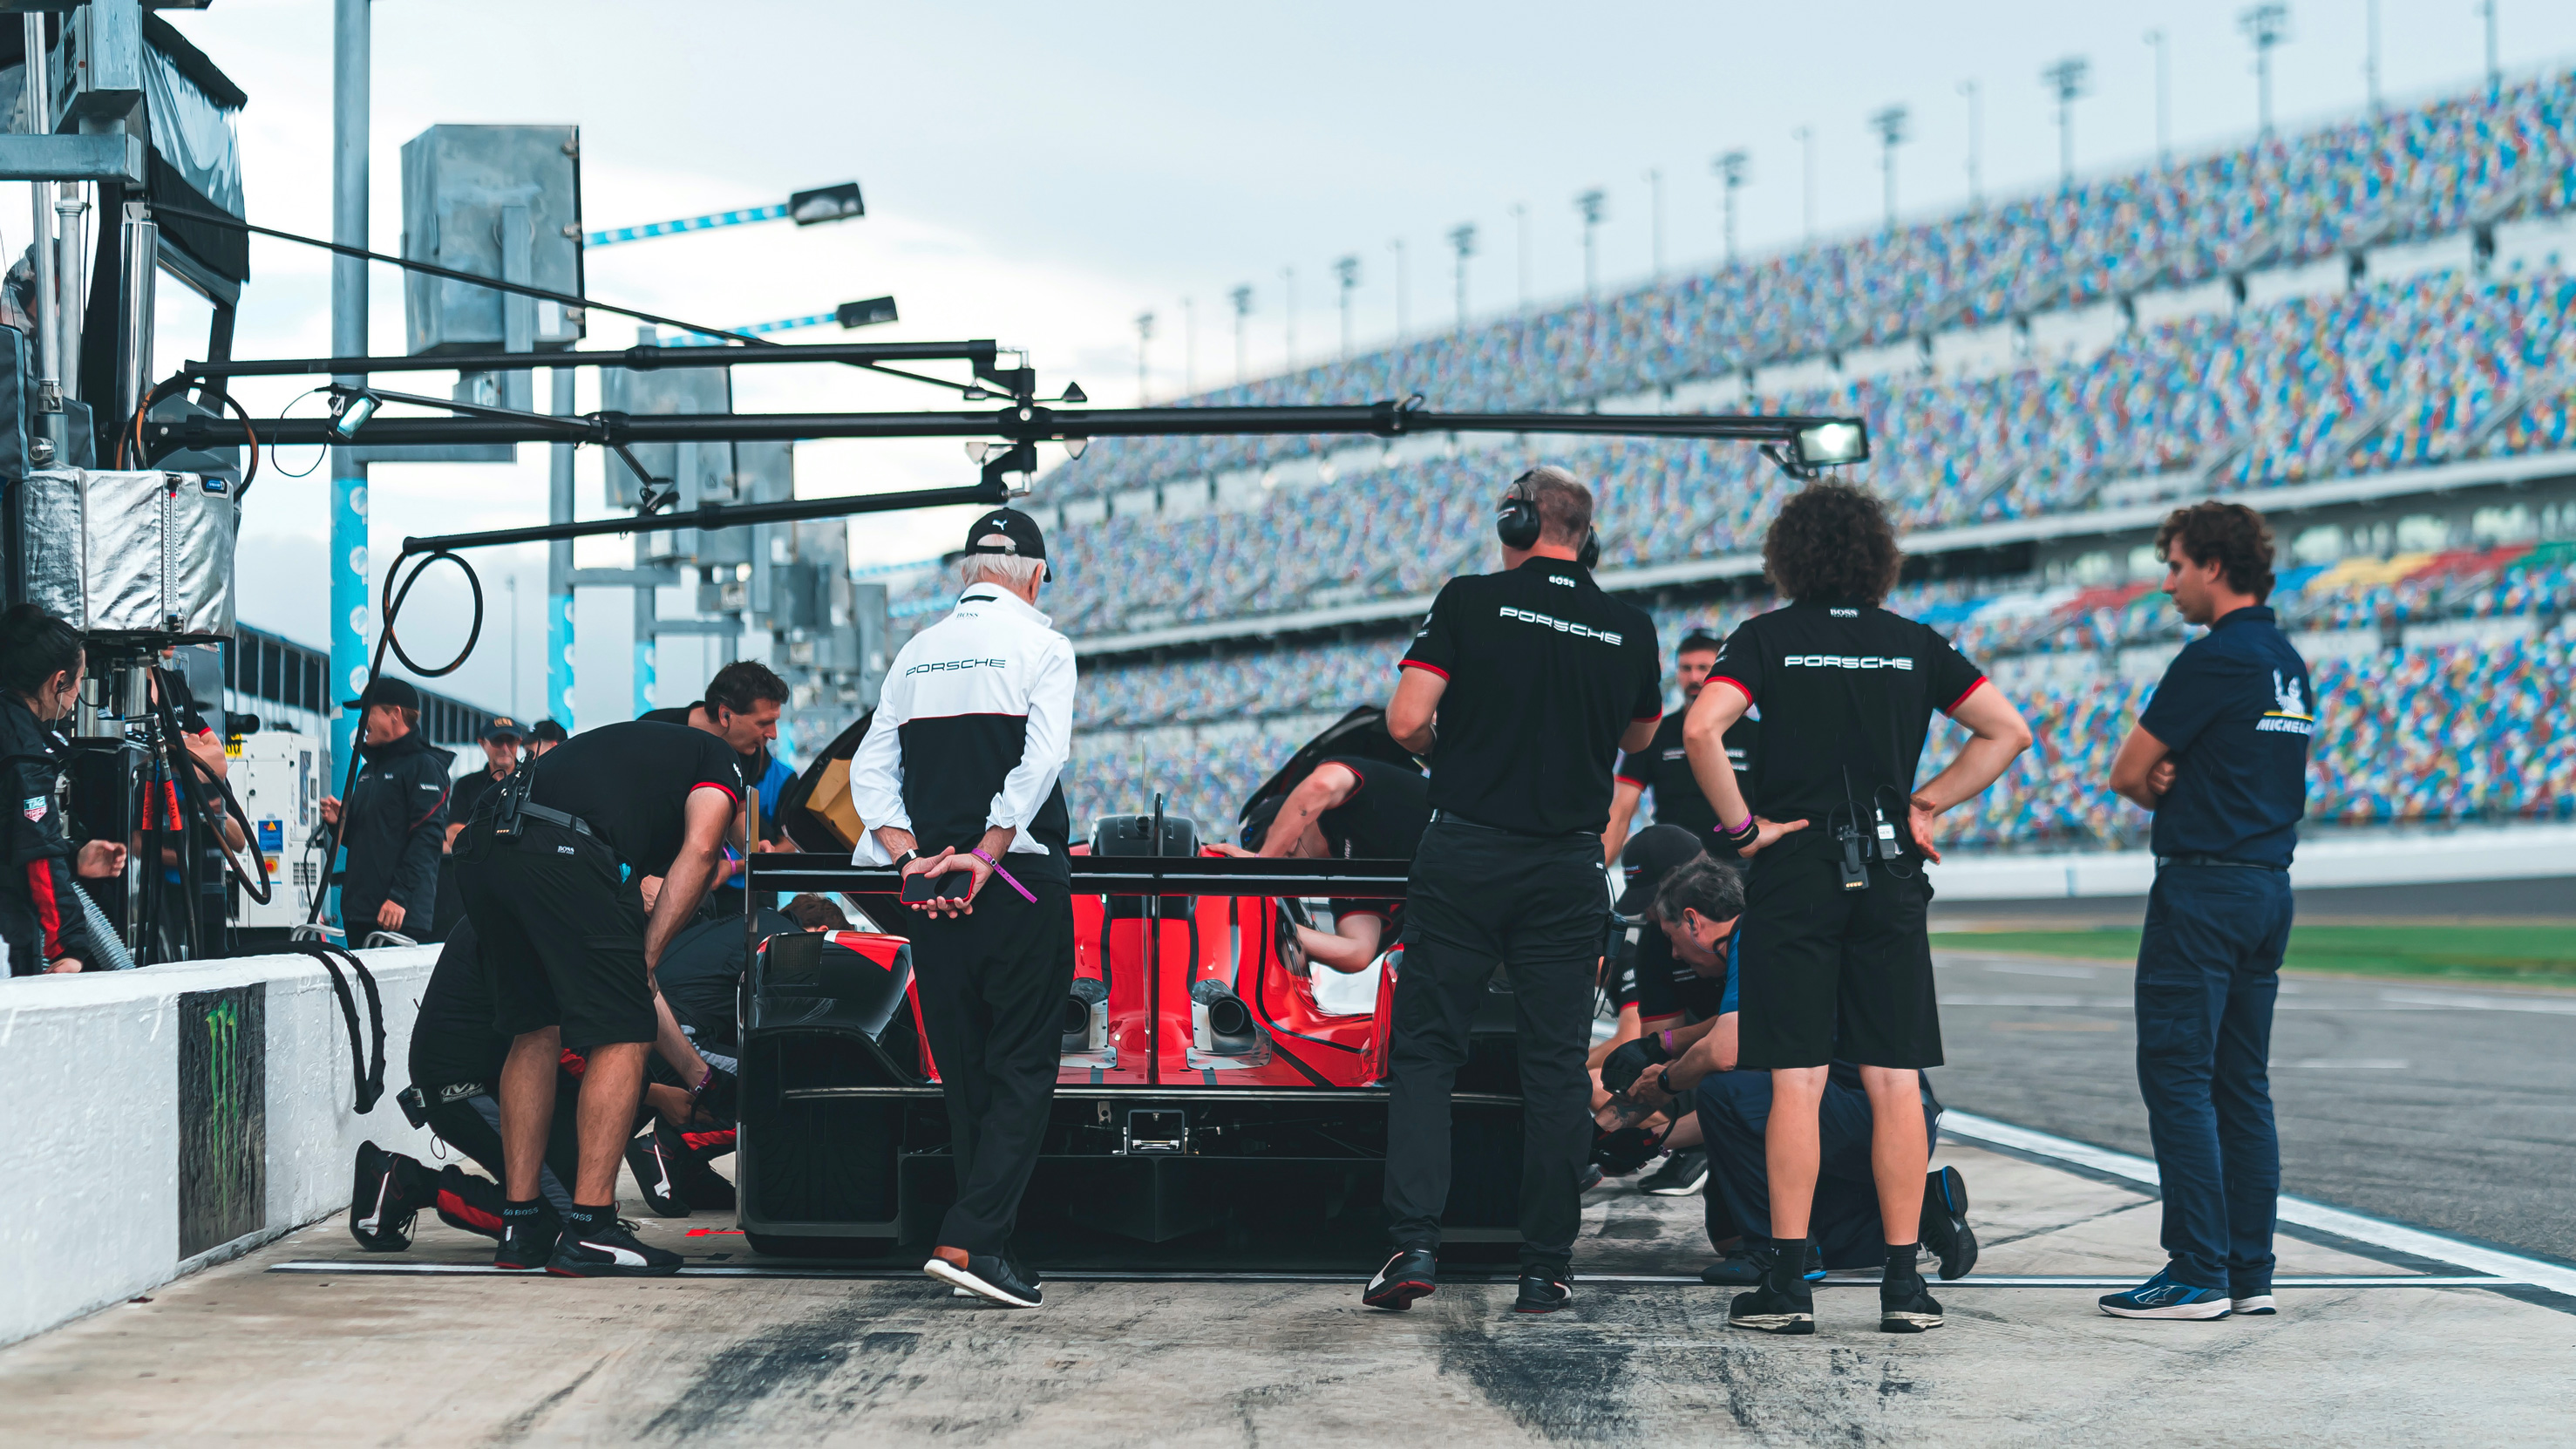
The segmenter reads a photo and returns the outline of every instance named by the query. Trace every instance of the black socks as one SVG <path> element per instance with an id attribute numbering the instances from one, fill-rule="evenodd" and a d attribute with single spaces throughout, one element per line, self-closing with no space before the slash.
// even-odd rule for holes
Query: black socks
<path id="1" fill-rule="evenodd" d="M 581 1231 L 596 1231 L 616 1224 L 617 1218 L 615 1204 L 597 1207 L 582 1206 L 576 1203 L 571 1207 L 566 1226 Z"/>
<path id="2" fill-rule="evenodd" d="M 1889 1284 L 1908 1279 L 1920 1282 L 1919 1243 L 1886 1245 L 1882 1281 Z"/>
<path id="3" fill-rule="evenodd" d="M 502 1214 L 505 1227 L 535 1227 L 552 1212 L 543 1198 L 523 1201 L 505 1201 Z"/>
<path id="4" fill-rule="evenodd" d="M 1774 1237 L 1772 1244 L 1777 1255 L 1770 1267 L 1767 1286 L 1776 1292 L 1802 1298 L 1809 1294 L 1811 1288 L 1804 1276 L 1809 1241 L 1803 1237 L 1794 1239 Z"/>

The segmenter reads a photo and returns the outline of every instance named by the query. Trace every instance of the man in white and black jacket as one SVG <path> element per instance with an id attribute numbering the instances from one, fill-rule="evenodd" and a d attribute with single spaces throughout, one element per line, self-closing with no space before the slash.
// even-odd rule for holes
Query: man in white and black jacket
<path id="1" fill-rule="evenodd" d="M 924 1272 L 967 1292 L 1017 1308 L 1040 1305 L 1038 1277 L 1007 1257 L 1018 1206 L 1042 1142 L 1058 1068 L 1061 1012 L 1073 981 L 1075 948 L 1069 901 L 1069 820 L 1058 777 L 1068 755 L 1075 689 L 1073 648 L 1034 605 L 1047 570 L 1043 537 L 1033 519 L 1004 507 L 976 519 L 957 567 L 961 594 L 953 613 L 911 638 L 892 663 L 869 732 L 851 762 L 853 808 L 869 827 L 853 853 L 857 865 L 898 865 L 918 895 L 925 884 L 936 895 L 910 904 L 924 916 L 912 933 L 913 960 L 925 1028 L 946 1094 L 958 1191 Z"/>

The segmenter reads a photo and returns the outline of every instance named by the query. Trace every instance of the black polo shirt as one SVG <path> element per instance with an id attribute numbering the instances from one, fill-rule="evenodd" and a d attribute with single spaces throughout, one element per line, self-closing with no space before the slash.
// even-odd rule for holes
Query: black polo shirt
<path id="1" fill-rule="evenodd" d="M 1359 779 L 1359 788 L 1341 804 L 1318 815 L 1317 826 L 1333 856 L 1343 859 L 1413 860 L 1430 817 L 1427 779 L 1412 770 L 1378 760 L 1355 757 L 1331 757 L 1322 762 L 1352 771 Z M 1336 917 L 1369 913 L 1391 923 L 1400 918 L 1402 900 L 1334 899 L 1331 906 Z"/>
<path id="2" fill-rule="evenodd" d="M 1653 795 L 1653 821 L 1678 825 L 1693 832 L 1712 856 L 1727 860 L 1737 859 L 1734 847 L 1718 837 L 1716 815 L 1691 770 L 1684 747 L 1683 731 L 1688 709 L 1667 716 L 1658 727 L 1654 740 L 1643 750 L 1622 754 L 1615 777 Z M 1760 731 L 1758 710 L 1750 710 L 1725 732 L 1724 743 L 1740 789 L 1753 809 L 1761 808 L 1753 792 L 1752 762 Z"/>
<path id="3" fill-rule="evenodd" d="M 723 790 L 738 805 L 744 793 L 736 754 L 718 736 L 684 725 L 642 720 L 607 725 L 577 734 L 535 761 L 529 800 L 580 817 L 637 875 L 664 876 L 683 841 L 686 797 L 702 786 Z"/>
<path id="4" fill-rule="evenodd" d="M 1438 708 L 1429 790 L 1430 805 L 1488 827 L 1536 835 L 1596 833 L 1607 827 L 1618 738 L 1632 723 L 1661 717 L 1661 681 L 1653 623 L 1643 611 L 1607 596 L 1579 564 L 1537 556 L 1507 572 L 1454 578 L 1444 585 L 1400 666 L 1434 672 L 1449 681 Z"/>
<path id="5" fill-rule="evenodd" d="M 2150 841 L 2157 856 L 2204 856 L 2281 866 L 2290 865 L 2305 804 L 2306 771 L 2316 710 L 2305 663 L 2280 632 L 2270 608 L 2250 605 L 2220 617 L 2206 636 L 2186 646 L 2170 664 L 2138 723 L 2175 757 L 2176 780 L 2155 811 Z"/>
<path id="6" fill-rule="evenodd" d="M 1827 815 L 1855 803 L 1865 821 L 1875 790 L 1910 794 L 1933 713 L 1954 710 L 1983 680 L 1983 674 L 1933 629 L 1874 606 L 1822 600 L 1793 604 L 1748 620 L 1730 636 L 1705 688 L 1736 687 L 1761 709 L 1765 728 L 1752 777 L 1764 817 L 1775 820 L 1808 819 L 1814 827 L 1788 838 L 1828 841 Z M 1893 813 L 1902 810 L 1902 799 L 1880 802 Z"/>

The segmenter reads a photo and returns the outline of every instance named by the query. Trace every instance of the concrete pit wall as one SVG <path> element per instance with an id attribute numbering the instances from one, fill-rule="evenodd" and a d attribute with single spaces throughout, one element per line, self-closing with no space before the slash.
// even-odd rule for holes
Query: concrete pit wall
<path id="1" fill-rule="evenodd" d="M 355 1078 L 343 1015 L 324 967 L 306 955 L 267 956 L 107 973 L 0 980 L 0 1101 L 19 1132 L 9 1211 L 0 1214 L 0 1343 L 14 1342 L 346 1209 L 354 1152 L 361 1140 L 429 1159 L 431 1135 L 411 1128 L 392 1096 L 408 1084 L 408 1041 L 436 947 L 361 952 L 378 983 L 386 1033 L 386 1094 L 365 1117 L 354 1113 Z M 352 979 L 364 1046 L 368 1038 L 364 989 Z"/>

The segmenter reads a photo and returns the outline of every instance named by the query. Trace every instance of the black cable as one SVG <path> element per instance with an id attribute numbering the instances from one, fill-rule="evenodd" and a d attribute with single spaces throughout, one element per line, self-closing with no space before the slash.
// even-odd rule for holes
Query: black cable
<path id="1" fill-rule="evenodd" d="M 317 450 L 315 462 L 299 473 L 286 470 L 282 462 L 275 464 L 275 468 L 284 478 L 299 479 L 309 477 L 329 458 L 330 444 L 319 444 Z M 307 397 L 328 393 L 332 385 L 326 383 L 297 396 L 281 408 L 280 419 L 296 403 Z"/>
<path id="2" fill-rule="evenodd" d="M 168 688 L 155 688 L 154 702 L 166 743 L 177 751 L 171 763 L 173 775 L 200 822 L 211 832 L 233 875 L 257 904 L 267 905 L 274 891 L 264 854 L 256 849 L 255 828 L 223 777 L 214 774 L 188 753 Z M 232 817 L 241 821 L 245 845 L 258 865 L 256 884 L 225 836 L 222 816 L 215 811 L 202 786 L 209 779 L 217 786 Z"/>

